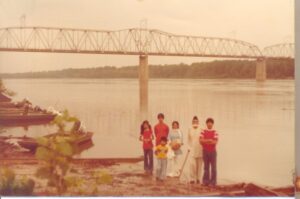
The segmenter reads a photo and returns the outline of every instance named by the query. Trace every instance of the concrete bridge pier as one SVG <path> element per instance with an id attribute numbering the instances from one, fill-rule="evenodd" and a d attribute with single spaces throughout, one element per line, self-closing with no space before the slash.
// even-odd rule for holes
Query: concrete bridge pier
<path id="1" fill-rule="evenodd" d="M 146 55 L 140 55 L 139 58 L 139 91 L 140 109 L 140 120 L 144 120 L 148 119 L 148 87 L 149 73 L 148 60 L 148 56 Z"/>
<path id="2" fill-rule="evenodd" d="M 259 82 L 263 82 L 265 81 L 267 76 L 266 75 L 267 71 L 266 73 L 266 59 L 264 58 L 259 58 L 258 60 L 257 58 L 256 65 L 256 81 Z"/>

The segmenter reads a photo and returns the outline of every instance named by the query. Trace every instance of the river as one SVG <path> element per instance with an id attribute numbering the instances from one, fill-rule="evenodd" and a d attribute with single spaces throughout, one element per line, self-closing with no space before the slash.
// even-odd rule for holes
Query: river
<path id="1" fill-rule="evenodd" d="M 219 132 L 218 157 L 218 178 L 223 181 L 239 182 L 243 181 L 274 186 L 291 185 L 294 166 L 294 140 L 295 136 L 294 127 L 294 80 L 269 80 L 263 84 L 257 83 L 253 80 L 197 80 L 175 79 L 156 79 L 149 82 L 149 101 L 150 121 L 153 126 L 156 122 L 156 113 L 164 112 L 168 125 L 174 120 L 179 120 L 181 130 L 186 135 L 193 116 L 198 115 L 202 127 L 204 127 L 206 117 L 213 117 L 215 121 L 215 129 Z M 139 106 L 138 81 L 134 79 L 5 79 L 4 82 L 7 87 L 18 94 L 13 99 L 18 100 L 27 97 L 35 104 L 44 107 L 51 106 L 59 110 L 68 109 L 71 114 L 76 116 L 82 120 L 87 129 L 95 133 L 93 139 L 94 147 L 82 153 L 80 157 L 134 157 L 142 154 L 141 144 L 138 140 L 139 130 Z M 22 128 L 9 128 L 3 134 L 39 136 L 56 131 L 51 126 L 34 126 L 26 130 Z"/>

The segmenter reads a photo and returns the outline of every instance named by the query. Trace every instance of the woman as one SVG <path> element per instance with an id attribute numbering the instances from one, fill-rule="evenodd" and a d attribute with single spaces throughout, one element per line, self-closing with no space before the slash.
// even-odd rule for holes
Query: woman
<path id="1" fill-rule="evenodd" d="M 169 150 L 168 159 L 168 172 L 167 176 L 172 177 L 178 177 L 180 174 L 180 164 L 179 166 L 180 159 L 183 153 L 182 152 L 181 147 L 183 144 L 183 138 L 181 130 L 179 129 L 179 125 L 178 121 L 173 121 L 172 124 L 172 129 L 169 134 L 168 137 L 169 142 L 169 146 L 171 150 Z"/>

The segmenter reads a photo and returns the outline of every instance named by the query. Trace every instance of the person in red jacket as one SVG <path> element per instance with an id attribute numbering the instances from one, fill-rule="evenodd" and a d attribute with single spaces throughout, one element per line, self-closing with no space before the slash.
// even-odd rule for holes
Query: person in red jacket
<path id="1" fill-rule="evenodd" d="M 159 113 L 157 117 L 158 119 L 158 124 L 155 125 L 154 130 L 156 141 L 156 146 L 160 144 L 160 139 L 163 137 L 168 137 L 169 131 L 169 127 L 164 122 L 164 115 L 163 113 Z"/>
<path id="2" fill-rule="evenodd" d="M 145 173 L 150 174 L 152 174 L 153 170 L 153 145 L 152 140 L 154 139 L 153 134 L 151 127 L 151 126 L 147 120 L 146 120 L 141 124 L 140 141 L 144 142 L 143 143 L 144 159 L 144 167 Z"/>
<path id="3" fill-rule="evenodd" d="M 214 122 L 213 118 L 208 118 L 206 121 L 207 129 L 203 130 L 200 135 L 200 144 L 202 145 L 203 149 L 204 172 L 203 179 L 203 185 L 206 186 L 215 186 L 217 182 L 217 157 L 216 146 L 218 142 L 218 133 L 214 130 L 213 129 Z"/>

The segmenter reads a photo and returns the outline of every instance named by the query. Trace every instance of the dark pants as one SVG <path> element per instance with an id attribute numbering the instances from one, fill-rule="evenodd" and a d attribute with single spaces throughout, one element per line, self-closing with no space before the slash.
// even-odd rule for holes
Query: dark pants
<path id="1" fill-rule="evenodd" d="M 153 171 L 153 150 L 151 149 L 144 149 L 144 170 L 147 171 Z"/>
<path id="2" fill-rule="evenodd" d="M 203 180 L 203 184 L 208 185 L 216 185 L 217 181 L 216 182 L 217 174 L 216 166 L 217 164 L 217 152 L 215 151 L 213 152 L 203 151 L 204 170 Z"/>

